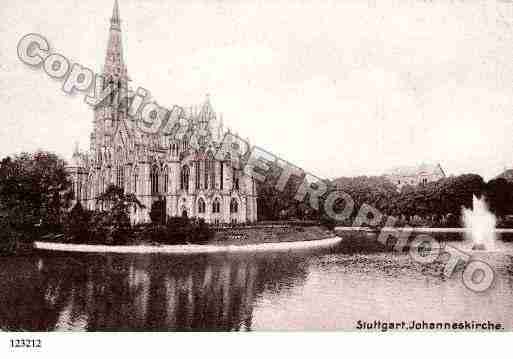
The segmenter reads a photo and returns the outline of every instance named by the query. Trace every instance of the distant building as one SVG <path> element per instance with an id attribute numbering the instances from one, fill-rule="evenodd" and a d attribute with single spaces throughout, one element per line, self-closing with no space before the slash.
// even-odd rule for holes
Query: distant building
<path id="1" fill-rule="evenodd" d="M 513 169 L 505 169 L 501 174 L 497 175 L 494 179 L 497 179 L 502 178 L 508 181 L 509 182 L 513 183 Z"/>
<path id="2" fill-rule="evenodd" d="M 421 184 L 426 184 L 446 177 L 445 173 L 440 164 L 422 164 L 418 166 L 413 166 L 397 167 L 385 172 L 384 177 L 400 188 L 406 185 L 411 185 L 413 186 Z"/>

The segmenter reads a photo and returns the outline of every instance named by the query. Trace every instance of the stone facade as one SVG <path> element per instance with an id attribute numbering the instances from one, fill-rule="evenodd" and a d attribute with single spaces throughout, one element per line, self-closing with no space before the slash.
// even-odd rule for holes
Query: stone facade
<path id="1" fill-rule="evenodd" d="M 204 218 L 208 223 L 244 223 L 257 221 L 257 194 L 254 180 L 232 166 L 233 157 L 221 161 L 213 158 L 225 134 L 221 116 L 214 112 L 208 96 L 201 106 L 184 108 L 183 116 L 193 125 L 191 130 L 180 139 L 164 133 L 150 134 L 138 128 L 137 121 L 128 116 L 129 103 L 124 103 L 115 95 L 94 108 L 94 127 L 90 137 L 90 147 L 88 152 L 80 152 L 77 147 L 73 153 L 72 164 L 68 169 L 73 182 L 75 199 L 88 209 L 101 209 L 96 200 L 99 194 L 103 193 L 109 184 L 116 184 L 128 193 L 134 193 L 145 208 L 141 209 L 131 209 L 130 216 L 133 223 L 148 222 L 150 209 L 157 204 L 167 216 L 183 216 Z M 118 5 L 116 0 L 111 20 L 105 65 L 102 73 L 106 81 L 122 91 L 129 88 L 127 70 L 123 57 L 122 39 Z M 191 142 L 200 139 L 202 144 L 191 146 Z M 202 128 L 202 138 L 195 133 Z"/>
<path id="2" fill-rule="evenodd" d="M 446 177 L 445 173 L 440 165 L 440 164 L 422 164 L 418 166 L 402 167 L 394 168 L 386 172 L 383 176 L 386 178 L 398 187 L 399 189 L 406 185 L 416 186 L 417 185 L 426 184 Z"/>

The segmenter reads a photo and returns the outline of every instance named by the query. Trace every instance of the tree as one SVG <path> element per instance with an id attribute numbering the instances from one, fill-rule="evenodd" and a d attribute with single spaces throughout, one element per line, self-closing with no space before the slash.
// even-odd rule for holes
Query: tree
<path id="1" fill-rule="evenodd" d="M 63 217 L 69 208 L 72 196 L 71 189 L 71 183 L 68 178 L 65 167 L 65 162 L 53 153 L 39 151 L 33 154 L 23 153 L 2 159 L 0 166 L 0 210 L 5 216 L 7 222 L 15 229 L 24 232 L 31 232 L 36 226 L 44 231 L 60 231 Z"/>
<path id="2" fill-rule="evenodd" d="M 414 224 L 414 218 L 418 216 L 422 219 L 415 223 L 425 225 L 440 225 L 445 221 L 447 225 L 450 218 L 450 225 L 458 225 L 462 206 L 470 208 L 472 204 L 472 195 L 482 195 L 485 186 L 482 178 L 475 174 L 465 174 L 458 176 L 453 176 L 424 184 L 403 186 L 400 191 L 390 182 L 382 177 L 368 177 L 364 176 L 351 178 L 342 177 L 332 182 L 336 188 L 345 192 L 353 199 L 355 207 L 352 216 L 356 215 L 356 211 L 364 204 L 370 205 L 386 215 L 392 215 L 398 217 L 404 217 L 410 224 Z"/>
<path id="3" fill-rule="evenodd" d="M 116 244 L 124 243 L 130 234 L 130 227 L 129 209 L 134 207 L 145 208 L 133 193 L 124 193 L 123 189 L 110 183 L 105 192 L 100 195 L 97 199 L 97 203 L 100 203 L 104 207 L 108 208 L 105 219 L 94 216 L 95 225 L 100 226 L 98 230 L 102 230 L 101 226 L 106 226 L 108 229 L 106 235 L 106 239 L 107 243 Z"/>
<path id="4" fill-rule="evenodd" d="M 485 195 L 490 209 L 497 217 L 504 217 L 505 215 L 513 212 L 513 184 L 509 183 L 505 178 L 501 178 L 491 180 L 486 184 Z"/>
<path id="5" fill-rule="evenodd" d="M 91 211 L 88 211 L 83 208 L 80 202 L 77 202 L 70 212 L 65 222 L 64 229 L 64 233 L 67 240 L 71 240 L 75 243 L 86 243 L 90 240 L 91 234 L 91 229 L 90 222 L 92 215 Z"/>
<path id="6" fill-rule="evenodd" d="M 165 224 L 166 219 L 165 202 L 164 200 L 160 199 L 152 203 L 151 209 L 149 215 L 152 222 L 152 223 L 157 224 Z"/>
<path id="7" fill-rule="evenodd" d="M 392 214 L 395 209 L 393 205 L 398 196 L 396 188 L 389 180 L 382 176 L 359 176 L 357 177 L 341 177 L 335 180 L 331 183 L 336 189 L 344 192 L 350 196 L 354 203 L 354 209 L 349 220 L 352 221 L 356 215 L 360 207 L 364 204 L 369 205 L 377 209 L 381 212 L 387 214 Z"/>

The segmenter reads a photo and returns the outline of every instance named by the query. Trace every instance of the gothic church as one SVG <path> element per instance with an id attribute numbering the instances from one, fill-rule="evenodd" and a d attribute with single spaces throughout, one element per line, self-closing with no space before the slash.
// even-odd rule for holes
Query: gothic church
<path id="1" fill-rule="evenodd" d="M 128 193 L 134 193 L 145 208 L 141 209 L 133 208 L 129 211 L 132 223 L 149 222 L 151 208 L 157 208 L 164 216 L 183 216 L 203 218 L 209 223 L 247 223 L 257 221 L 257 208 L 256 185 L 253 179 L 234 169 L 229 162 L 234 159 L 216 160 L 214 155 L 225 133 L 221 117 L 214 112 L 208 97 L 201 106 L 184 108 L 185 114 L 193 129 L 207 128 L 209 135 L 199 146 L 191 146 L 190 142 L 194 135 L 193 130 L 180 140 L 162 133 L 152 135 L 140 130 L 133 119 L 128 116 L 127 106 L 114 99 L 103 102 L 94 108 L 94 122 L 89 151 L 82 153 L 76 147 L 68 170 L 73 183 L 75 199 L 88 209 L 102 209 L 96 199 L 111 184 L 115 184 Z M 107 82 L 118 88 L 129 88 L 127 70 L 123 57 L 122 38 L 118 4 L 116 0 L 111 20 L 103 75 Z"/>

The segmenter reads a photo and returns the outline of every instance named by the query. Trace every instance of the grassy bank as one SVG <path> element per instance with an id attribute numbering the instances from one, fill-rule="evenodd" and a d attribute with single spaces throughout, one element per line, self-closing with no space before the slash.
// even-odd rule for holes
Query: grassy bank
<path id="1" fill-rule="evenodd" d="M 72 237 L 62 234 L 42 236 L 39 241 L 47 242 L 77 244 L 104 245 L 147 245 L 151 246 L 168 245 L 188 245 L 192 244 L 207 245 L 243 245 L 265 243 L 274 243 L 317 240 L 334 237 L 334 233 L 320 226 L 259 225 L 218 228 L 211 227 L 205 224 L 195 225 L 195 221 L 181 220 L 180 221 L 163 225 L 146 224 L 133 227 L 125 240 L 114 243 L 105 241 L 105 236 L 97 238 L 89 236 L 85 237 Z"/>
<path id="2" fill-rule="evenodd" d="M 220 230 L 216 232 L 212 240 L 209 241 L 210 244 L 242 245 L 247 244 L 270 243 L 300 241 L 309 241 L 333 237 L 333 232 L 319 226 L 311 226 L 307 227 L 295 226 L 255 226 L 247 228 L 242 227 L 236 229 Z"/>

